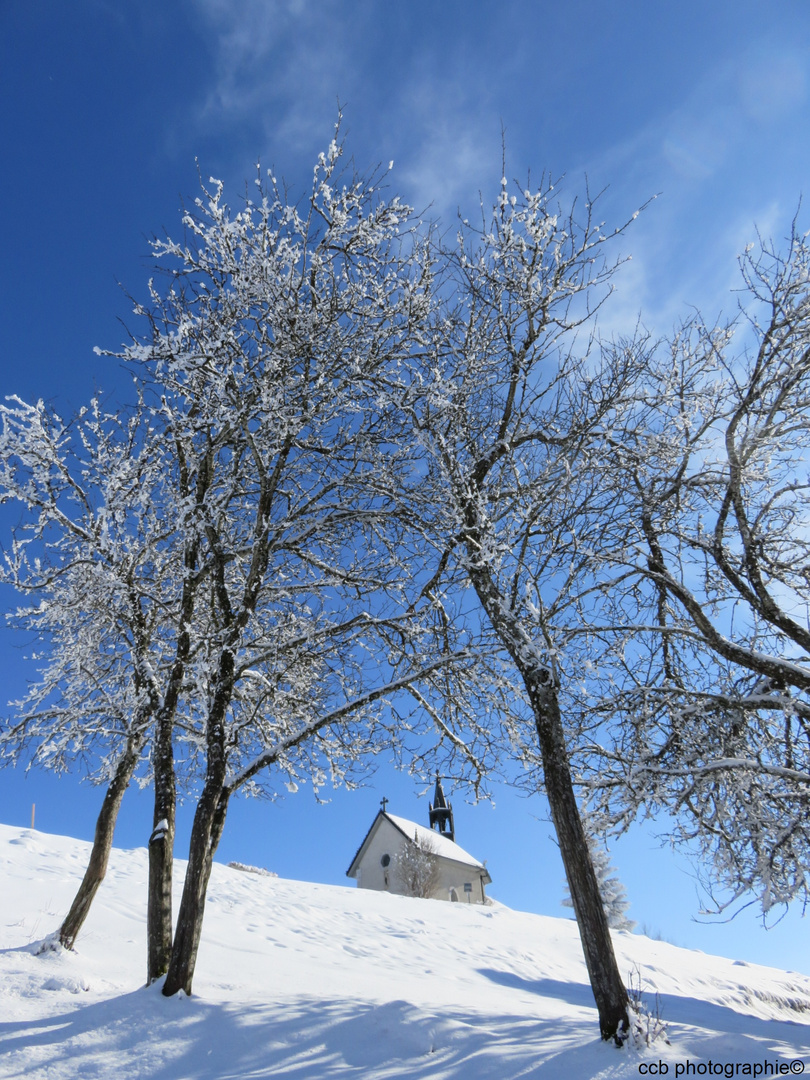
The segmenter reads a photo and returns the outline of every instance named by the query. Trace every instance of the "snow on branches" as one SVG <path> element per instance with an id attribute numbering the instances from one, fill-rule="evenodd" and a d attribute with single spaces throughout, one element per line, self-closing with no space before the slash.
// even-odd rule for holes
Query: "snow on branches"
<path id="1" fill-rule="evenodd" d="M 764 916 L 796 897 L 807 903 L 810 802 L 810 482 L 806 468 L 810 428 L 810 248 L 794 226 L 784 253 L 764 242 L 742 255 L 744 290 L 736 320 L 711 328 L 696 315 L 681 327 L 665 350 L 643 341 L 631 346 L 645 356 L 643 389 L 623 426 L 615 430 L 612 458 L 625 509 L 604 549 L 627 583 L 610 596 L 616 620 L 635 627 L 612 670 L 612 684 L 599 706 L 606 721 L 604 752 L 595 757 L 592 783 L 618 822 L 663 808 L 677 817 L 675 837 L 701 852 L 713 910 L 724 910 L 757 897 Z"/>

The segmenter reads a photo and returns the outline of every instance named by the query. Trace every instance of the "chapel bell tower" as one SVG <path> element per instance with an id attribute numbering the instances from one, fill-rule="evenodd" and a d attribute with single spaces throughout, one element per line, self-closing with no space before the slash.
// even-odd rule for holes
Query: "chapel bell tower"
<path id="1" fill-rule="evenodd" d="M 429 819 L 430 827 L 437 830 L 439 834 L 454 842 L 454 829 L 452 805 L 447 802 L 442 787 L 440 777 L 437 772 L 433 799 L 433 803 L 429 803 Z"/>

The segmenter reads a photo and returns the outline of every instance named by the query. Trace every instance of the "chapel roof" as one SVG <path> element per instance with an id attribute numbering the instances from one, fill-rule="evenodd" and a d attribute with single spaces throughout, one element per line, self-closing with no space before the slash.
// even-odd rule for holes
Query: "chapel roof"
<path id="1" fill-rule="evenodd" d="M 431 845 L 437 855 L 468 865 L 483 869 L 483 864 L 464 850 L 458 844 L 434 830 L 398 816 L 387 813 L 384 815 L 412 841 L 416 836 L 420 843 Z"/>
<path id="2" fill-rule="evenodd" d="M 481 870 L 486 874 L 485 880 L 491 880 L 485 866 L 457 844 L 434 830 L 393 814 L 380 810 L 357 851 L 347 872 L 347 876 L 353 876 L 353 871 L 371 837 L 384 819 L 392 825 L 409 840 L 413 841 L 415 837 L 422 843 L 430 844 L 437 856 Z"/>

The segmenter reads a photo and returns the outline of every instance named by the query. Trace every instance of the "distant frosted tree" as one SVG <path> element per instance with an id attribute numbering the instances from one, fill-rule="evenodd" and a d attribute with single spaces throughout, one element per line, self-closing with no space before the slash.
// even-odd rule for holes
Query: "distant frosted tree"
<path id="1" fill-rule="evenodd" d="M 588 846 L 597 880 L 608 924 L 611 929 L 632 931 L 637 923 L 628 917 L 626 913 L 630 906 L 624 886 L 618 877 L 611 862 L 608 849 L 600 842 L 594 830 L 592 818 L 583 813 L 583 822 L 585 826 Z M 565 888 L 565 896 L 562 902 L 563 907 L 573 908 L 573 904 L 567 884 Z"/>
<path id="2" fill-rule="evenodd" d="M 433 896 L 438 882 L 438 863 L 435 845 L 429 838 L 420 838 L 415 830 L 413 843 L 408 843 L 392 860 L 395 880 L 405 891 L 405 895 L 422 898 L 429 898 Z"/>

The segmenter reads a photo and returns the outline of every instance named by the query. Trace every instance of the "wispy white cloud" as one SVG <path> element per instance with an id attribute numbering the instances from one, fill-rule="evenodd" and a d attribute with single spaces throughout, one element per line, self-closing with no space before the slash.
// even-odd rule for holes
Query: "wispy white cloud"
<path id="1" fill-rule="evenodd" d="M 497 114 L 489 103 L 473 103 L 452 76 L 430 74 L 418 69 L 412 72 L 402 92 L 397 113 L 399 123 L 407 121 L 409 130 L 401 148 L 402 169 L 396 173 L 410 200 L 419 210 L 430 204 L 434 216 L 449 224 L 455 220 L 457 209 L 472 216 L 482 188 L 485 203 L 496 196 L 501 169 L 500 123 Z"/>
<path id="2" fill-rule="evenodd" d="M 375 36 L 378 8 L 360 0 L 347 20 L 346 7 L 332 1 L 288 0 L 191 0 L 205 27 L 215 63 L 210 87 L 198 108 L 196 122 L 202 132 L 232 130 L 243 144 L 252 139 L 263 144 L 250 151 L 277 154 L 280 166 L 301 155 L 311 155 L 329 133 L 339 102 L 345 106 L 345 128 L 350 132 L 349 147 L 360 167 L 394 158 L 396 166 L 393 183 L 419 210 L 431 204 L 433 214 L 454 218 L 456 207 L 475 198 L 483 180 L 500 174 L 500 119 L 496 109 L 448 56 L 440 57 L 428 47 L 400 56 L 398 65 L 387 70 L 383 49 L 391 50 L 390 36 L 383 41 Z"/>
<path id="3" fill-rule="evenodd" d="M 310 149 L 313 138 L 324 139 L 336 114 L 339 95 L 351 93 L 353 80 L 346 77 L 344 60 L 348 52 L 346 38 L 351 29 L 338 3 L 321 0 L 316 5 L 303 0 L 241 0 L 237 5 L 228 0 L 191 0 L 204 25 L 215 62 L 210 87 L 198 107 L 196 121 L 201 130 L 230 134 L 237 142 L 253 141 L 252 153 L 283 146 L 291 156 L 305 148 Z"/>
<path id="4" fill-rule="evenodd" d="M 810 82 L 810 49 L 784 41 L 763 40 L 736 54 L 718 59 L 717 65 L 696 80 L 689 95 L 675 107 L 580 166 L 581 170 L 613 183 L 607 202 L 618 217 L 632 208 L 632 200 L 662 193 L 629 234 L 627 245 L 633 253 L 633 263 L 620 274 L 610 323 L 641 308 L 646 322 L 664 333 L 694 305 L 710 318 L 722 309 L 730 314 L 737 308 L 732 291 L 741 286 L 736 256 L 756 237 L 756 229 L 778 242 L 789 228 L 810 159 L 805 140 Z"/>
<path id="5" fill-rule="evenodd" d="M 616 247 L 634 258 L 617 277 L 617 291 L 603 318 L 611 328 L 632 323 L 640 311 L 648 325 L 665 332 L 694 304 L 708 312 L 735 305 L 728 291 L 738 285 L 735 257 L 753 233 L 753 223 L 776 233 L 793 212 L 809 156 L 802 138 L 810 88 L 810 53 L 800 42 L 766 37 L 737 52 L 722 54 L 692 82 L 688 95 L 612 143 L 572 161 L 560 132 L 578 120 L 560 87 L 547 98 L 553 126 L 515 94 L 499 91 L 501 70 L 484 49 L 410 33 L 399 49 L 396 18 L 368 0 L 357 0 L 350 12 L 335 0 L 190 0 L 204 30 L 213 62 L 210 85 L 197 107 L 196 124 L 202 134 L 227 135 L 236 177 L 242 177 L 257 153 L 295 183 L 307 183 L 305 171 L 331 132 L 339 99 L 345 106 L 349 149 L 360 167 L 395 159 L 392 185 L 411 203 L 452 227 L 457 207 L 468 217 L 476 212 L 479 190 L 488 208 L 501 173 L 501 121 L 506 127 L 507 175 L 524 175 L 527 164 L 542 170 L 540 152 L 567 166 L 567 190 L 581 190 L 585 173 L 595 188 L 610 184 L 602 205 L 609 227 L 627 218 L 649 195 L 662 194 Z M 530 65 L 520 70 L 534 79 Z"/>

